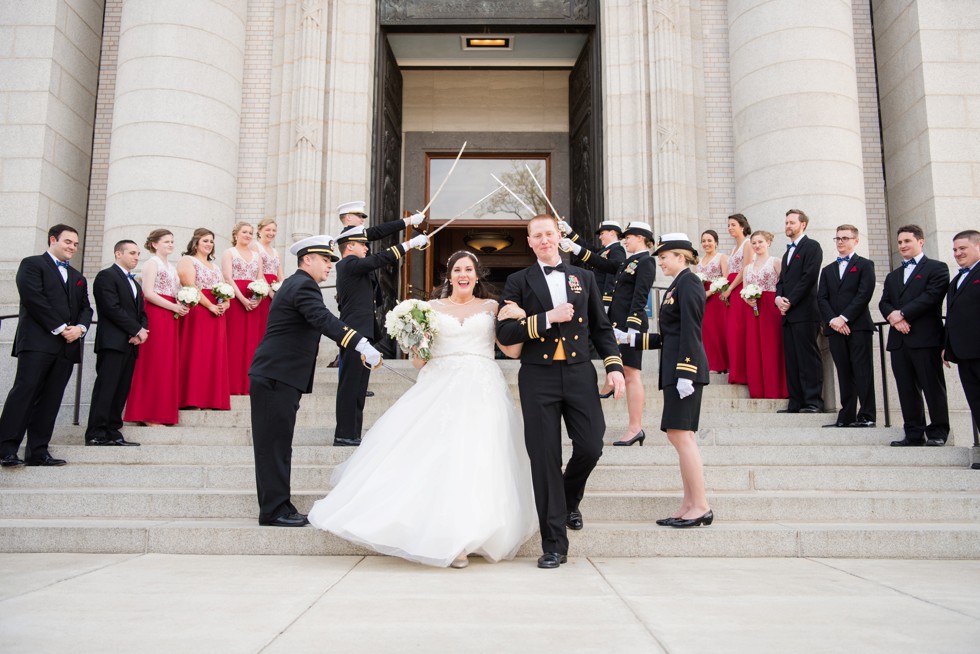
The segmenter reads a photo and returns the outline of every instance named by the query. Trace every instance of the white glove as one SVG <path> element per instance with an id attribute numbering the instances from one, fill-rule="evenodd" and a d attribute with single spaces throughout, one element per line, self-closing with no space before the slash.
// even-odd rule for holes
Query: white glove
<path id="1" fill-rule="evenodd" d="M 407 226 L 417 226 L 423 222 L 424 222 L 426 218 L 425 214 L 419 212 L 415 212 L 412 216 L 405 220 Z"/>
<path id="2" fill-rule="evenodd" d="M 636 347 L 636 338 L 639 333 L 637 329 L 631 328 L 627 329 L 627 344 L 632 347 Z"/>
<path id="3" fill-rule="evenodd" d="M 569 234 L 573 231 L 570 225 L 564 220 L 559 218 L 557 222 L 560 230 L 562 234 Z"/>
<path id="4" fill-rule="evenodd" d="M 581 246 L 567 238 L 563 238 L 560 242 L 560 248 L 564 251 L 572 252 L 576 256 L 580 254 L 583 248 Z"/>
<path id="5" fill-rule="evenodd" d="M 373 368 L 377 367 L 381 363 L 382 357 L 381 353 L 372 346 L 366 338 L 362 338 L 355 347 L 355 350 L 361 354 L 364 358 L 366 363 Z"/>
<path id="6" fill-rule="evenodd" d="M 404 243 L 406 250 L 414 248 L 419 248 L 423 247 L 429 243 L 429 240 L 427 236 L 423 234 L 419 234 Z"/>
<path id="7" fill-rule="evenodd" d="M 679 396 L 682 399 L 686 398 L 694 393 L 694 386 L 691 380 L 684 378 L 678 378 L 676 381 L 676 385 Z"/>
<path id="8" fill-rule="evenodd" d="M 629 340 L 627 332 L 624 332 L 614 327 L 613 329 L 617 344 L 629 344 Z"/>

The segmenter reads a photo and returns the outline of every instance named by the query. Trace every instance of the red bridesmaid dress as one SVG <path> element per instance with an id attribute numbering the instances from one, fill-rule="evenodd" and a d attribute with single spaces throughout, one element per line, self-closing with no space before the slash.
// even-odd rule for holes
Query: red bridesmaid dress
<path id="1" fill-rule="evenodd" d="M 727 315 L 726 341 L 728 353 L 729 384 L 747 384 L 745 343 L 747 320 L 753 317 L 751 308 L 741 300 L 740 294 L 742 283 L 732 288 L 729 298 L 729 308 Z M 731 283 L 744 266 L 744 252 L 741 246 L 736 246 L 729 258 L 729 271 L 728 279 Z"/>
<path id="2" fill-rule="evenodd" d="M 778 279 L 774 266 L 775 258 L 770 256 L 758 271 L 752 264 L 745 269 L 744 280 L 746 284 L 756 284 L 764 291 L 758 301 L 759 316 L 755 316 L 752 308 L 739 297 L 738 301 L 748 307 L 748 317 L 745 346 L 747 379 L 750 397 L 757 398 L 783 399 L 788 397 L 782 329 L 782 315 L 774 304 L 776 284 Z M 735 302 L 734 294 L 731 301 Z"/>
<path id="3" fill-rule="evenodd" d="M 149 337 L 139 348 L 123 421 L 155 423 L 172 425 L 178 423 L 179 391 L 179 319 L 175 319 L 173 311 L 145 301 L 145 310 L 147 314 Z M 157 269 L 153 290 L 165 300 L 175 302 L 180 286 L 176 268 L 169 262 L 157 257 Z"/>
<path id="4" fill-rule="evenodd" d="M 225 316 L 216 316 L 201 304 L 197 304 L 180 322 L 180 363 L 179 406 L 206 409 L 230 410 L 230 391 L 228 365 L 227 320 Z M 210 302 L 217 303 L 211 289 L 223 280 L 220 268 L 212 262 L 209 267 L 197 257 L 192 257 L 195 270 L 195 285 Z"/>
<path id="5" fill-rule="evenodd" d="M 707 356 L 710 372 L 723 372 L 728 370 L 728 354 L 726 334 L 727 328 L 727 316 L 729 308 L 717 293 L 706 298 L 703 321 L 702 334 L 703 345 Z M 720 255 L 716 254 L 708 263 L 702 262 L 697 264 L 696 271 L 706 276 L 708 280 L 704 285 L 706 292 L 710 289 L 710 282 L 722 276 L 721 261 Z"/>
<path id="6" fill-rule="evenodd" d="M 260 316 L 258 309 L 248 312 L 236 297 L 229 300 L 230 304 L 224 315 L 226 321 L 228 352 L 229 386 L 231 395 L 247 395 L 249 391 L 248 372 L 256 349 L 263 334 L 260 330 Z M 249 284 L 259 278 L 261 261 L 260 253 L 252 251 L 252 261 L 245 261 L 236 248 L 232 248 L 232 281 L 246 298 L 250 298 L 252 294 L 247 288 Z"/>
<path id="7" fill-rule="evenodd" d="M 261 243 L 257 243 L 262 262 L 262 271 L 265 281 L 270 285 L 278 280 L 278 272 L 280 265 L 280 260 L 277 252 L 273 249 L 271 256 L 266 252 L 265 248 Z M 263 336 L 266 330 L 271 303 L 271 297 L 267 297 L 261 301 L 256 310 L 259 314 L 260 334 Z"/>

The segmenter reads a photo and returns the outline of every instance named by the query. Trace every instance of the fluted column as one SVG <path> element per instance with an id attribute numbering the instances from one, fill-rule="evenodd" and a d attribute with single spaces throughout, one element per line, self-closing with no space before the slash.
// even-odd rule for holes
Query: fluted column
<path id="1" fill-rule="evenodd" d="M 785 211 L 793 207 L 804 211 L 812 218 L 807 235 L 820 241 L 827 259 L 834 251 L 829 239 L 839 223 L 855 224 L 866 235 L 867 227 L 851 1 L 845 0 L 814 2 L 807 0 L 729 0 L 729 11 L 732 99 L 734 120 L 736 209 L 746 214 L 755 228 L 764 228 L 781 235 Z M 859 249 L 867 253 L 867 239 Z"/>
<path id="2" fill-rule="evenodd" d="M 171 227 L 181 248 L 195 227 L 207 226 L 215 231 L 220 247 L 228 243 L 235 214 L 247 0 L 125 0 L 120 25 L 115 102 L 109 161 L 102 261 L 111 261 L 113 244 L 124 237 L 140 241 L 152 229 L 163 226 Z"/>

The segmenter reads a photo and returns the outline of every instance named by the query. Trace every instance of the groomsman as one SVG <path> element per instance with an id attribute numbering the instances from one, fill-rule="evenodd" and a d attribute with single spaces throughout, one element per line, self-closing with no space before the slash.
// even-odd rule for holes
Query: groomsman
<path id="1" fill-rule="evenodd" d="M 540 214 L 528 221 L 528 242 L 538 260 L 529 267 L 508 276 L 500 302 L 513 302 L 526 312 L 526 318 L 501 320 L 497 327 L 498 340 L 505 345 L 523 344 L 518 382 L 524 421 L 526 447 L 529 455 L 543 554 L 538 561 L 538 568 L 557 568 L 567 560 L 568 547 L 567 528 L 580 529 L 584 526 L 579 508 L 589 476 L 602 453 L 605 424 L 596 385 L 596 373 L 589 356 L 590 340 L 604 361 L 607 385 L 613 388 L 617 399 L 625 388 L 622 360 L 592 272 L 560 262 L 558 244 L 561 237 L 555 217 Z M 573 444 L 571 456 L 562 474 L 561 429 L 562 418 Z"/>
<path id="2" fill-rule="evenodd" d="M 567 248 L 571 253 L 574 261 L 593 271 L 597 285 L 602 294 L 602 301 L 607 311 L 612 301 L 618 270 L 628 257 L 621 241 L 624 232 L 618 222 L 610 220 L 601 222 L 596 232 L 600 243 L 600 247 L 593 247 L 580 241 L 580 237 L 566 221 L 559 220 L 559 227 L 566 233 L 568 241 Z"/>
<path id="3" fill-rule="evenodd" d="M 341 259 L 337 265 L 337 299 L 341 320 L 373 343 L 383 335 L 375 311 L 380 299 L 380 292 L 375 270 L 400 260 L 408 250 L 425 245 L 429 241 L 425 235 L 418 235 L 404 242 L 369 256 L 368 237 L 363 225 L 346 229 L 337 240 L 340 250 Z M 339 383 L 336 399 L 337 422 L 334 439 L 334 446 L 358 446 L 361 441 L 364 403 L 371 371 L 362 365 L 359 354 L 352 348 L 342 347 L 340 357 Z"/>
<path id="4" fill-rule="evenodd" d="M 976 333 L 980 323 L 980 264 L 980 231 L 966 230 L 953 237 L 953 253 L 959 269 L 949 286 L 947 294 L 946 325 L 944 357 L 947 362 L 957 363 L 961 381 L 971 412 L 974 424 L 980 426 L 980 340 Z M 980 463 L 975 463 L 972 468 L 980 470 Z"/>
<path id="5" fill-rule="evenodd" d="M 140 258 L 140 249 L 134 241 L 121 240 L 114 247 L 115 263 L 99 272 L 93 283 L 93 291 L 99 318 L 95 339 L 96 365 L 97 375 L 93 390 L 85 441 L 88 446 L 139 446 L 134 442 L 126 441 L 121 433 L 123 410 L 131 387 L 132 377 L 140 345 L 148 339 L 147 321 L 142 290 L 134 280 L 134 270 Z"/>
<path id="6" fill-rule="evenodd" d="M 398 233 L 403 228 L 415 227 L 423 222 L 426 217 L 421 213 L 415 213 L 409 218 L 402 220 L 396 220 L 365 228 L 365 233 L 368 241 L 376 241 Z M 343 228 L 342 232 L 351 227 L 362 227 L 368 219 L 365 202 L 361 201 L 353 201 L 340 204 L 337 208 Z"/>
<path id="7" fill-rule="evenodd" d="M 942 317 L 942 302 L 950 281 L 947 264 L 927 258 L 922 252 L 925 237 L 919 225 L 907 225 L 897 229 L 898 249 L 903 259 L 902 265 L 887 275 L 878 309 L 890 324 L 887 343 L 903 416 L 905 437 L 901 440 L 892 442 L 891 446 L 941 446 L 945 444 L 949 431 L 948 405 L 942 359 L 944 332 Z M 928 406 L 931 423 L 926 425 L 923 395 Z"/>
<path id="8" fill-rule="evenodd" d="M 790 208 L 785 217 L 785 233 L 790 239 L 777 282 L 775 304 L 783 316 L 782 322 L 789 401 L 787 408 L 777 411 L 781 413 L 817 413 L 823 410 L 822 387 L 823 382 L 821 357 L 817 344 L 819 317 L 816 295 L 822 259 L 822 249 L 818 243 L 808 238 L 805 233 L 810 218 L 802 211 Z"/>
<path id="9" fill-rule="evenodd" d="M 14 383 L 7 397 L 0 419 L 0 467 L 31 466 L 65 466 L 66 461 L 51 456 L 48 447 L 66 386 L 74 364 L 80 361 L 84 336 L 90 325 L 93 312 L 89 302 L 86 278 L 68 264 L 78 246 L 78 233 L 68 225 L 58 224 L 48 230 L 48 248 L 45 253 L 23 259 L 15 276 L 20 299 L 19 318 L 13 346 L 13 354 L 18 360 Z M 18 457 L 18 450 L 26 432 L 27 438 L 24 461 Z"/>
<path id="10" fill-rule="evenodd" d="M 266 332 L 256 351 L 249 372 L 252 433 L 260 524 L 265 526 L 301 527 L 309 523 L 304 515 L 299 513 L 291 501 L 290 479 L 293 434 L 301 396 L 312 392 L 317 357 L 321 334 L 364 356 L 369 365 L 379 365 L 381 356 L 362 335 L 339 320 L 325 307 L 319 284 L 325 281 L 336 259 L 331 237 L 324 235 L 306 238 L 294 244 L 289 251 L 298 258 L 298 270 L 284 281 L 271 306 Z"/>
<path id="11" fill-rule="evenodd" d="M 818 305 L 837 373 L 840 390 L 841 409 L 835 422 L 825 427 L 874 427 L 876 418 L 872 353 L 872 334 L 874 327 L 869 308 L 876 282 L 873 262 L 854 253 L 859 241 L 858 227 L 846 224 L 838 227 L 834 239 L 838 254 L 836 261 L 827 265 L 822 271 L 818 288 Z M 856 410 L 860 399 L 860 411 Z"/>

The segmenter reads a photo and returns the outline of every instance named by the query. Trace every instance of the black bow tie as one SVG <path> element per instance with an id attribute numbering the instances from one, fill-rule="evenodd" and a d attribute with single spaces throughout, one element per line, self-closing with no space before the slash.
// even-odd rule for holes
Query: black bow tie
<path id="1" fill-rule="evenodd" d="M 838 264 L 844 262 L 849 262 L 850 258 L 850 256 L 845 256 L 847 257 L 837 257 L 837 262 Z"/>
<path id="2" fill-rule="evenodd" d="M 915 259 L 909 259 L 911 260 L 906 260 L 902 262 L 903 268 L 908 268 L 909 266 L 913 266 L 917 265 Z"/>
<path id="3" fill-rule="evenodd" d="M 57 260 L 56 263 L 57 266 L 63 268 L 68 269 L 69 265 L 68 261 L 63 261 Z"/>
<path id="4" fill-rule="evenodd" d="M 967 267 L 961 267 L 963 268 L 959 268 L 959 273 L 962 274 L 966 274 L 970 272 L 971 268 Z"/>
<path id="5" fill-rule="evenodd" d="M 560 263 L 554 267 L 550 266 L 544 266 L 544 273 L 546 276 L 554 271 L 565 272 L 565 267 L 563 263 Z"/>
<path id="6" fill-rule="evenodd" d="M 794 242 L 789 243 L 791 244 L 787 244 L 787 250 L 796 247 L 796 243 Z"/>
<path id="7" fill-rule="evenodd" d="M 125 274 L 130 280 L 135 280 L 135 274 L 131 272 Z"/>

